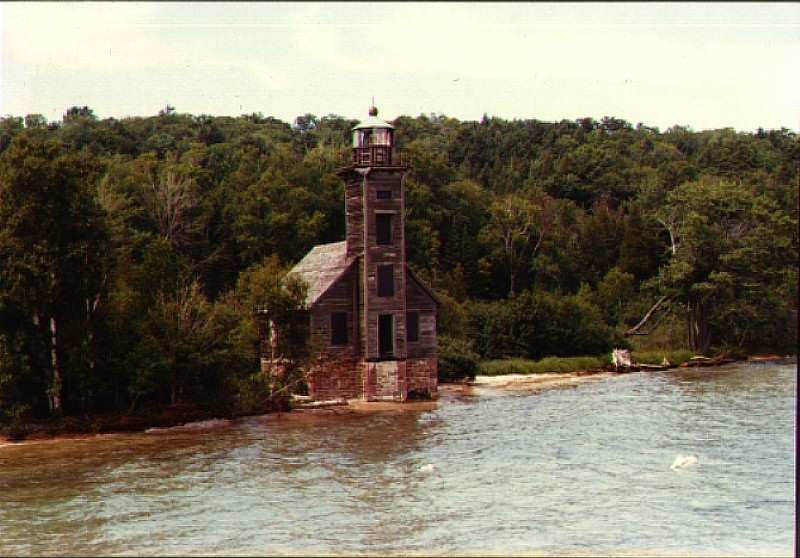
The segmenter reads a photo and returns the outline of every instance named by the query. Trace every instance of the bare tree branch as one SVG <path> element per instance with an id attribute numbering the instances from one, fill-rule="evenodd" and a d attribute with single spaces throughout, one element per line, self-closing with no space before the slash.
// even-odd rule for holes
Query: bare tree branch
<path id="1" fill-rule="evenodd" d="M 664 295 L 651 307 L 639 323 L 625 332 L 624 336 L 639 335 L 647 335 L 639 332 L 639 330 L 649 321 L 652 316 L 662 305 L 665 302 L 669 299 L 669 295 Z"/>
<path id="2" fill-rule="evenodd" d="M 198 203 L 194 190 L 194 183 L 191 178 L 179 179 L 175 172 L 169 172 L 158 181 L 154 180 L 149 185 L 150 197 L 148 205 L 152 215 L 158 226 L 160 234 L 175 248 L 182 246 L 200 231 L 201 227 L 192 214 Z"/>

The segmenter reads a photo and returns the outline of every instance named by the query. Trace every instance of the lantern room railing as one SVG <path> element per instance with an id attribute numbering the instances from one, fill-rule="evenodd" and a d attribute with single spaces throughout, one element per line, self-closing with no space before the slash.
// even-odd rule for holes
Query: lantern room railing
<path id="1" fill-rule="evenodd" d="M 405 159 L 401 151 L 390 146 L 379 146 L 359 147 L 352 148 L 351 161 L 355 166 L 379 166 L 400 167 L 405 166 Z"/>

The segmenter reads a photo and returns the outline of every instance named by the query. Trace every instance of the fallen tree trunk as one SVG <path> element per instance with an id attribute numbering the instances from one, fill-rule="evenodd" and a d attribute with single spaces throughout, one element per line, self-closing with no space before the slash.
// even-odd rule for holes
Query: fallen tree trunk
<path id="1" fill-rule="evenodd" d="M 639 323 L 625 332 L 624 336 L 639 335 L 646 335 L 649 333 L 643 333 L 639 331 L 650 319 L 654 314 L 664 303 L 668 301 L 669 297 L 668 295 L 664 295 L 651 307 Z"/>

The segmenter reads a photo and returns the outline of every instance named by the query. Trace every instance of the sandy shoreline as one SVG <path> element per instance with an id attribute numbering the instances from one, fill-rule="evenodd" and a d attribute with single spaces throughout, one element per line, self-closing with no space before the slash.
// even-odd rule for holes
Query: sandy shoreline
<path id="1" fill-rule="evenodd" d="M 217 420 L 229 424 L 238 420 L 274 420 L 311 421 L 333 417 L 356 416 L 377 413 L 399 413 L 435 410 L 438 406 L 440 400 L 426 401 L 411 401 L 403 403 L 390 401 L 370 402 L 358 400 L 351 400 L 343 404 L 317 407 L 299 407 L 287 412 L 273 412 L 230 420 L 224 417 L 210 417 L 177 425 L 152 428 L 157 425 L 145 426 L 141 429 L 113 431 L 98 433 L 68 431 L 53 434 L 35 433 L 25 440 L 13 441 L 0 434 L 0 448 L 28 443 L 39 443 L 49 441 L 83 440 L 123 434 L 143 434 L 147 429 L 157 432 L 168 432 L 172 429 L 179 429 Z M 618 374 L 606 371 L 578 371 L 566 373 L 513 374 L 491 376 L 478 375 L 472 382 L 439 384 L 439 393 L 468 396 L 476 396 L 506 392 L 525 392 L 533 394 L 551 389 L 565 388 L 606 379 Z M 780 360 L 787 358 L 776 355 L 757 355 L 746 359 L 750 362 L 764 362 Z"/>
<path id="2" fill-rule="evenodd" d="M 358 400 L 350 400 L 344 404 L 319 407 L 299 407 L 287 412 L 275 412 L 241 418 L 241 420 L 270 421 L 276 420 L 305 421 L 323 420 L 336 417 L 359 416 L 377 413 L 403 413 L 436 410 L 441 400 L 423 401 L 409 401 L 404 403 L 389 401 L 369 402 Z M 515 374 L 499 376 L 477 376 L 474 382 L 459 384 L 441 384 L 439 388 L 441 393 L 465 394 L 478 395 L 487 390 L 539 392 L 543 390 L 573 385 L 610 376 L 606 372 L 587 376 L 585 372 L 577 373 L 546 374 L 526 375 Z M 94 433 L 68 432 L 49 434 L 38 432 L 21 441 L 12 441 L 4 436 L 0 436 L 0 447 L 46 442 L 95 439 L 122 434 L 144 434 L 147 429 L 150 434 L 165 433 L 217 421 L 206 419 L 173 426 L 144 428 L 140 431 L 129 431 Z M 236 421 L 224 420 L 226 425 Z"/>
<path id="3" fill-rule="evenodd" d="M 480 388 L 490 388 L 517 391 L 540 391 L 546 389 L 571 386 L 596 381 L 615 375 L 610 372 L 603 372 L 589 373 L 582 371 L 580 372 L 532 374 L 528 375 L 518 374 L 512 374 L 496 376 L 476 376 L 473 386 Z"/>
<path id="4" fill-rule="evenodd" d="M 491 393 L 514 392 L 527 392 L 532 394 L 551 389 L 565 388 L 602 380 L 614 375 L 614 373 L 602 371 L 580 371 L 565 373 L 513 374 L 490 376 L 477 375 L 472 382 L 445 384 L 438 385 L 440 392 L 477 396 Z"/>

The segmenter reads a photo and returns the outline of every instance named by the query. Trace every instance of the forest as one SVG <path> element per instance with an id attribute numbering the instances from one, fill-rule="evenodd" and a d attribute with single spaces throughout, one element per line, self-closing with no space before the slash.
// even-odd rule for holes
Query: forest
<path id="1" fill-rule="evenodd" d="M 314 245 L 342 240 L 345 232 L 343 184 L 334 171 L 347 161 L 355 119 L 305 114 L 288 123 L 259 113 L 234 117 L 183 114 L 170 105 L 151 117 L 99 118 L 91 108 L 74 106 L 54 123 L 38 114 L 0 118 L 0 421 L 105 413 L 135 414 L 175 405 L 253 406 L 264 386 L 259 373 L 259 339 L 252 309 L 279 294 L 283 274 Z M 679 125 L 664 130 L 609 117 L 549 122 L 488 117 L 472 122 L 434 114 L 395 118 L 396 138 L 410 167 L 405 179 L 408 262 L 441 298 L 438 328 L 442 369 L 461 359 L 598 355 L 617 347 L 688 349 L 696 353 L 796 352 L 798 293 L 798 206 L 800 138 L 789 129 L 740 132 L 729 128 L 699 132 Z"/>

